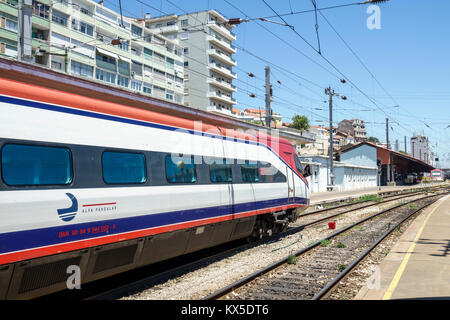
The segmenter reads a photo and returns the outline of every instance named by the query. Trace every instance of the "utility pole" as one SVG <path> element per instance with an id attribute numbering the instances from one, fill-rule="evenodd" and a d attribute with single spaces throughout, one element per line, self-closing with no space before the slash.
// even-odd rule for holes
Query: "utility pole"
<path id="1" fill-rule="evenodd" d="M 407 153 L 407 138 L 408 137 L 404 136 L 404 141 L 405 153 Z"/>
<path id="2" fill-rule="evenodd" d="M 31 20 L 32 16 L 32 0 L 18 0 L 18 35 L 19 39 L 18 44 L 18 57 L 19 61 L 23 61 L 32 62 L 32 48 L 31 44 L 32 40 L 31 38 L 32 32 L 32 24 Z"/>
<path id="3" fill-rule="evenodd" d="M 271 119 L 271 109 L 272 91 L 272 87 L 270 83 L 270 67 L 266 65 L 265 70 L 265 78 L 266 82 L 265 87 L 266 91 L 265 98 L 266 113 L 265 124 L 268 129 L 270 129 Z"/>
<path id="4" fill-rule="evenodd" d="M 330 130 L 329 137 L 330 135 L 329 146 L 329 175 L 328 184 L 331 186 L 335 185 L 334 184 L 334 175 L 333 156 L 333 130 L 332 126 L 333 120 L 333 116 L 332 107 L 333 109 L 332 100 L 334 93 L 335 95 L 334 88 L 332 91 L 331 87 L 326 88 L 324 93 L 329 95 L 329 124 Z"/>
<path id="5" fill-rule="evenodd" d="M 334 186 L 334 173 L 333 152 L 333 125 L 332 127 L 333 121 L 333 96 L 337 96 L 342 98 L 343 100 L 347 100 L 347 97 L 334 92 L 334 89 L 331 89 L 331 87 L 329 87 L 325 89 L 325 94 L 329 96 L 329 124 L 330 128 L 329 133 L 330 137 L 329 142 L 330 147 L 329 148 L 329 174 L 328 185 L 330 186 Z M 345 83 L 344 79 L 340 82 Z"/>
<path id="6" fill-rule="evenodd" d="M 389 137 L 389 118 L 386 118 L 386 141 L 387 149 L 390 150 Z M 391 166 L 389 162 L 387 165 L 387 182 L 390 182 L 391 180 Z M 391 159 L 390 152 L 389 154 L 389 159 Z"/>
<path id="7" fill-rule="evenodd" d="M 386 145 L 388 150 L 390 149 L 389 136 L 389 118 L 386 118 Z"/>

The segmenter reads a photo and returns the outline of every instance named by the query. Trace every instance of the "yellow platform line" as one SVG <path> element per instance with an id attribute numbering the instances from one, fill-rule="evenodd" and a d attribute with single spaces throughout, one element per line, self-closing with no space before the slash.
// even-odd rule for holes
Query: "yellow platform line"
<path id="1" fill-rule="evenodd" d="M 395 275 L 383 297 L 382 300 L 390 300 L 399 282 L 401 277 L 403 274 L 408 262 L 415 247 L 420 237 L 427 222 L 431 216 L 442 204 L 449 196 L 443 198 L 440 204 L 433 209 L 428 215 L 422 224 L 412 243 L 409 248 L 398 269 Z"/>

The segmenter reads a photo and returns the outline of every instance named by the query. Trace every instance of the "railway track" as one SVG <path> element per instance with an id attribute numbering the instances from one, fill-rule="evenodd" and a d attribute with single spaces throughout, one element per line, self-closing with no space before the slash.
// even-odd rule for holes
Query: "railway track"
<path id="1" fill-rule="evenodd" d="M 204 252 L 191 258 L 192 260 L 185 263 L 180 262 L 174 267 L 169 269 L 165 267 L 164 271 L 155 273 L 137 280 L 133 279 L 124 285 L 123 282 L 116 287 L 104 291 L 99 293 L 89 294 L 82 297 L 82 299 L 95 300 L 101 300 L 116 299 L 134 292 L 138 292 L 167 280 L 200 268 L 211 263 L 213 261 L 221 260 L 238 252 L 247 250 L 267 243 L 276 241 L 290 234 L 294 234 L 307 227 L 330 219 L 330 216 L 338 216 L 364 208 L 382 204 L 400 199 L 417 195 L 424 191 L 411 192 L 401 195 L 394 195 L 387 197 L 383 201 L 367 204 L 368 201 L 365 202 L 330 208 L 309 213 L 305 217 L 301 216 L 301 220 L 307 216 L 310 220 L 311 217 L 325 214 L 327 212 L 332 212 L 332 215 L 327 214 L 327 216 L 318 218 L 314 221 L 310 221 L 306 223 L 301 222 L 284 232 L 273 237 L 263 239 L 259 241 L 248 244 L 237 243 L 231 246 L 220 246 L 224 248 L 209 250 L 203 250 Z M 214 250 L 216 252 L 211 254 Z"/>
<path id="2" fill-rule="evenodd" d="M 421 210 L 437 201 L 443 193 L 424 197 L 403 203 L 387 209 L 360 220 L 316 242 L 286 258 L 278 261 L 254 273 L 207 296 L 204 300 L 223 299 L 267 300 L 280 299 L 284 300 L 289 299 L 324 299 L 329 295 L 333 288 L 385 238 L 403 223 Z"/>

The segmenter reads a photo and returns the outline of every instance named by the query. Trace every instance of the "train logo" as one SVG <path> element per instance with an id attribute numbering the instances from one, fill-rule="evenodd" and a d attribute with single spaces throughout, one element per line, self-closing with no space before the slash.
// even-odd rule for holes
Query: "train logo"
<path id="1" fill-rule="evenodd" d="M 57 209 L 58 214 L 61 219 L 66 222 L 70 221 L 75 217 L 78 210 L 78 202 L 76 198 L 73 194 L 69 193 L 66 193 L 66 194 L 72 202 L 72 205 L 68 208 Z"/>

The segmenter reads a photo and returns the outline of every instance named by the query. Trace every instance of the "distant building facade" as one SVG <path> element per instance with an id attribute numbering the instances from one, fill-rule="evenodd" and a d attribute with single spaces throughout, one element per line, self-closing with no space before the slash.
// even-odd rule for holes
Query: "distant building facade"
<path id="1" fill-rule="evenodd" d="M 329 131 L 327 127 L 321 126 L 310 126 L 309 132 L 315 136 L 315 142 L 305 145 L 306 146 L 300 150 L 301 154 L 318 155 L 327 155 L 329 152 Z"/>
<path id="2" fill-rule="evenodd" d="M 89 0 L 33 0 L 31 21 L 32 25 L 30 37 L 31 41 L 31 62 L 40 66 L 123 89 L 160 99 L 182 104 L 184 100 L 184 65 L 183 48 L 173 41 L 146 28 L 145 20 L 126 17 L 121 18 L 120 14 L 96 2 Z M 0 56 L 18 59 L 18 0 L 0 0 Z"/>
<path id="3" fill-rule="evenodd" d="M 338 131 L 347 133 L 349 135 L 353 137 L 356 143 L 366 141 L 367 139 L 367 134 L 364 121 L 363 121 L 359 119 L 355 119 L 347 120 L 347 119 L 340 122 L 339 121 L 338 127 Z"/>
<path id="4" fill-rule="evenodd" d="M 423 161 L 429 164 L 433 165 L 433 158 L 434 154 L 431 150 L 428 138 L 425 136 L 420 135 L 416 135 L 410 138 L 411 145 L 411 154 L 413 157 Z"/>
<path id="5" fill-rule="evenodd" d="M 233 116 L 233 106 L 238 103 L 232 94 L 238 90 L 231 82 L 237 78 L 236 73 L 231 69 L 238 64 L 232 55 L 236 53 L 236 49 L 232 44 L 236 37 L 232 30 L 234 26 L 227 24 L 227 19 L 215 10 L 209 10 L 181 15 L 169 15 L 146 20 L 146 27 L 155 32 L 175 41 L 183 47 L 185 61 L 184 62 L 185 71 L 184 75 L 185 105 L 195 108 L 227 115 Z"/>

